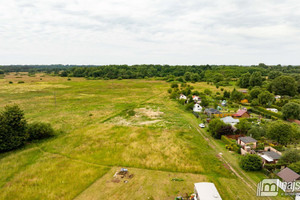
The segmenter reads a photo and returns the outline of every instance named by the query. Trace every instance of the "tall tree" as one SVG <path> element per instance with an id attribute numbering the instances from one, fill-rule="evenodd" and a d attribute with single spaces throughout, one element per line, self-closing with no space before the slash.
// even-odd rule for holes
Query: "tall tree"
<path id="1" fill-rule="evenodd" d="M 294 78 L 289 76 L 280 76 L 276 78 L 272 81 L 271 88 L 271 90 L 275 92 L 275 94 L 284 95 L 295 96 L 297 93 L 297 84 Z"/>
<path id="2" fill-rule="evenodd" d="M 262 105 L 271 105 L 274 99 L 274 97 L 270 92 L 266 91 L 262 92 L 258 95 L 259 104 L 260 103 Z"/>
<path id="3" fill-rule="evenodd" d="M 250 78 L 251 74 L 248 72 L 244 74 L 243 74 L 239 80 L 238 84 L 241 88 L 245 88 L 249 87 Z"/>
<path id="4" fill-rule="evenodd" d="M 287 119 L 300 119 L 300 105 L 296 103 L 292 102 L 285 104 L 282 109 L 282 113 L 284 118 Z"/>
<path id="5" fill-rule="evenodd" d="M 285 145 L 289 144 L 292 140 L 294 136 L 295 135 L 294 130 L 291 125 L 282 121 L 277 120 L 277 121 L 271 123 L 268 128 L 267 135 L 270 139 L 274 140 L 280 144 Z"/>
<path id="6" fill-rule="evenodd" d="M 250 77 L 250 78 L 249 82 L 250 86 L 261 86 L 262 84 L 262 77 L 261 72 L 254 72 Z"/>
<path id="7" fill-rule="evenodd" d="M 5 107 L 4 111 L 0 113 L 0 152 L 2 151 L 6 151 L 14 149 L 24 144 L 27 138 L 28 138 L 28 134 L 26 132 L 26 127 L 27 123 L 24 117 L 24 113 L 23 112 L 19 107 L 15 105 L 16 106 L 9 106 Z"/>

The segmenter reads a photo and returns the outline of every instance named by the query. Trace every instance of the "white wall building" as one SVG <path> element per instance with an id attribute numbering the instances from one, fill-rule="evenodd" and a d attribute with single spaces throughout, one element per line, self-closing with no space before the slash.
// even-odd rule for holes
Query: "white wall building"
<path id="1" fill-rule="evenodd" d="M 200 104 L 196 103 L 193 108 L 193 111 L 196 112 L 202 112 L 202 106 Z"/>
<path id="2" fill-rule="evenodd" d="M 222 200 L 222 199 L 215 186 L 214 183 L 206 182 L 201 182 L 199 183 L 195 183 L 194 186 L 194 191 L 196 195 L 196 197 L 194 197 L 194 200 Z"/>

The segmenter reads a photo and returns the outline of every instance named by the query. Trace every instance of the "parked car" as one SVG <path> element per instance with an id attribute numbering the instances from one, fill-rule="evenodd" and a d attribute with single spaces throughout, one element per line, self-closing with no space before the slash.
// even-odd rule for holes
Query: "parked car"
<path id="1" fill-rule="evenodd" d="M 202 122 L 200 125 L 199 123 L 199 127 L 204 128 L 205 128 L 205 126 Z"/>

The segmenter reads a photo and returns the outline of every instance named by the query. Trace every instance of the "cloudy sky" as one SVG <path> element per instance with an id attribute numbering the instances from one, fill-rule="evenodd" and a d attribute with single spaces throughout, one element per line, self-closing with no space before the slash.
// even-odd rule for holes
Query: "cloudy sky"
<path id="1" fill-rule="evenodd" d="M 0 0 L 0 64 L 140 64 L 239 64 L 248 65 L 262 62 L 268 64 L 300 64 L 300 0 L 294 0 L 191 0 L 54 0 Z"/>

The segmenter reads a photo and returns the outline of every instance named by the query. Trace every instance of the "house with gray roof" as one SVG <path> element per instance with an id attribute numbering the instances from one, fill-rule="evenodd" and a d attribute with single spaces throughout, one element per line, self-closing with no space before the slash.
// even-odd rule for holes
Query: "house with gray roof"
<path id="1" fill-rule="evenodd" d="M 238 122 L 239 124 L 239 119 L 234 119 L 233 117 L 229 116 L 219 119 L 222 120 L 224 123 L 229 124 L 232 126 L 235 126 Z"/>
<path id="2" fill-rule="evenodd" d="M 278 176 L 285 182 L 292 182 L 296 180 L 300 180 L 300 175 L 295 172 L 294 171 L 287 167 L 283 169 L 278 173 L 277 172 L 277 176 Z"/>
<path id="3" fill-rule="evenodd" d="M 262 157 L 263 163 L 264 164 L 276 164 L 281 157 L 281 154 L 277 152 L 270 150 L 268 151 L 264 151 L 261 153 L 260 154 L 261 159 Z"/>

